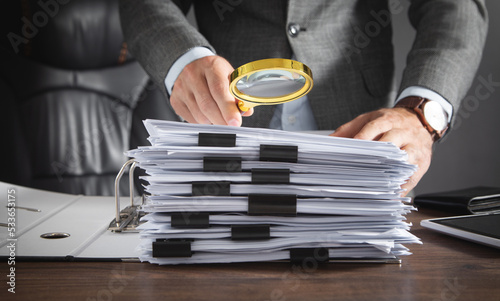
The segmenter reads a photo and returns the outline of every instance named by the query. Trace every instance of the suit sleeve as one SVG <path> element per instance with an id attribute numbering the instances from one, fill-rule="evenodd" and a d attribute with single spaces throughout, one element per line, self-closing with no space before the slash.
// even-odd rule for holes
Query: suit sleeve
<path id="1" fill-rule="evenodd" d="M 473 80 L 479 65 L 486 36 L 488 24 L 488 18 L 484 0 L 416 0 L 411 3 L 409 11 L 410 22 L 416 30 L 416 38 L 407 59 L 407 65 L 404 71 L 400 89 L 400 93 L 409 86 L 420 86 L 431 90 L 441 95 L 453 105 L 456 113 L 460 103 L 465 96 Z"/>
<path id="2" fill-rule="evenodd" d="M 185 14 L 189 9 L 190 5 L 190 1 L 179 1 L 178 6 L 174 1 L 164 0 L 120 0 L 120 16 L 122 29 L 129 49 L 132 54 L 139 61 L 155 83 L 164 87 L 164 81 L 168 71 L 175 61 L 190 49 L 197 47 L 206 47 L 215 52 L 208 42 L 186 19 Z"/>

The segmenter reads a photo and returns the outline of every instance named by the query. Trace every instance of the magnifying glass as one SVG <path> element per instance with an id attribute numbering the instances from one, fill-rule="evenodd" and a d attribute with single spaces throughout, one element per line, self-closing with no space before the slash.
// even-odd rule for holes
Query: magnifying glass
<path id="1" fill-rule="evenodd" d="M 241 111 L 245 112 L 254 107 L 260 105 L 274 105 L 288 102 L 299 98 L 305 95 L 312 89 L 313 83 L 312 73 L 309 67 L 302 63 L 288 59 L 274 58 L 255 61 L 246 64 L 234 70 L 230 77 L 230 90 L 233 96 L 238 99 L 238 106 Z"/>

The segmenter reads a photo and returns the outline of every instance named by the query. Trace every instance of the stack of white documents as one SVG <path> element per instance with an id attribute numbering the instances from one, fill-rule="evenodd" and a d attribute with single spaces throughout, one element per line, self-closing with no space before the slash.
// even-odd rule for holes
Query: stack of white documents
<path id="1" fill-rule="evenodd" d="M 391 143 L 350 139 L 264 129 L 211 126 L 153 120 L 146 120 L 145 125 L 150 135 L 151 146 L 146 146 L 127 152 L 147 174 L 146 199 L 142 209 L 148 214 L 143 218 L 146 222 L 139 227 L 141 260 L 160 264 L 213 263 L 280 260 L 291 260 L 295 262 L 316 261 L 372 261 L 391 262 L 399 260 L 399 256 L 411 254 L 403 244 L 420 243 L 419 239 L 408 232 L 410 226 L 403 216 L 414 209 L 408 202 L 409 198 L 401 197 L 401 186 L 417 168 L 407 162 L 407 154 Z"/>

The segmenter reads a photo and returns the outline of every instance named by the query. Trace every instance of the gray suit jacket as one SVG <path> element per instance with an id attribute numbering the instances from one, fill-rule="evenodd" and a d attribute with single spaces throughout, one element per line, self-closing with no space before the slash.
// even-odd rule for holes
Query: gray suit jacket
<path id="1" fill-rule="evenodd" d="M 387 0 L 368 0 L 364 1 L 342 0 L 309 1 L 259 0 L 174 1 L 162 0 L 121 0 L 120 7 L 122 26 L 130 51 L 142 64 L 151 77 L 161 86 L 168 71 L 177 58 L 193 47 L 205 46 L 227 59 L 235 68 L 252 60 L 277 57 L 289 58 L 294 54 L 298 60 L 309 66 L 313 70 L 314 86 L 308 97 L 319 129 L 333 129 L 362 113 L 390 105 L 389 93 L 393 87 L 393 72 L 394 66 L 389 4 Z M 410 21 L 417 31 L 416 39 L 409 55 L 399 91 L 411 86 L 421 86 L 437 92 L 454 105 L 455 112 L 471 84 L 479 63 L 487 29 L 487 16 L 484 0 L 432 0 L 428 1 L 412 1 L 409 13 Z M 254 117 L 244 118 L 244 126 L 267 127 L 274 111 L 274 106 L 257 107 Z M 199 31 L 190 25 L 184 15 L 194 3 Z M 295 36 L 290 35 L 287 30 L 290 23 L 298 24 L 302 30 Z"/>

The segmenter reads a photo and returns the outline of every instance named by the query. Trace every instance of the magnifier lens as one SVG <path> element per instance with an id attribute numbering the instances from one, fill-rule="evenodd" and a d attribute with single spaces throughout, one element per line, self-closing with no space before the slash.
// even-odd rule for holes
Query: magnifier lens
<path id="1" fill-rule="evenodd" d="M 306 79 L 298 73 L 284 70 L 262 70 L 243 77 L 236 83 L 236 87 L 240 92 L 253 97 L 281 97 L 285 95 L 291 94 L 296 92 L 303 88 L 306 83 Z"/>
<path id="2" fill-rule="evenodd" d="M 312 73 L 308 66 L 293 60 L 277 58 L 254 61 L 243 65 L 234 70 L 230 77 L 230 91 L 238 101 L 238 108 L 243 112 L 248 111 L 249 109 L 259 105 L 274 105 L 291 101 L 299 98 L 307 94 L 311 89 L 313 84 Z"/>

